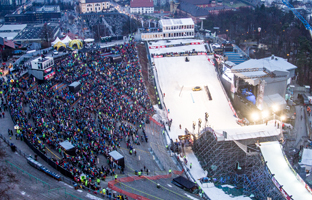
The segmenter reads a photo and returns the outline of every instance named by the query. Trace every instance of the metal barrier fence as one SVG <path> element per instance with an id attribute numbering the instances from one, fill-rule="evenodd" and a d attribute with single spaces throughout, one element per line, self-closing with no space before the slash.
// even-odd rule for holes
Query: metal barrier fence
<path id="1" fill-rule="evenodd" d="M 8 145 L 10 146 L 11 144 L 10 140 L 6 139 L 2 134 L 0 134 L 0 138 Z M 25 158 L 27 158 L 27 155 L 19 149 L 17 148 L 16 147 L 16 151 Z"/>
<path id="2" fill-rule="evenodd" d="M 24 137 L 24 140 L 27 145 L 38 155 L 52 167 L 59 171 L 59 172 L 65 176 L 69 177 L 69 178 L 73 179 L 74 177 L 69 171 L 58 165 L 49 158 L 33 145 L 28 141 L 26 137 Z"/>

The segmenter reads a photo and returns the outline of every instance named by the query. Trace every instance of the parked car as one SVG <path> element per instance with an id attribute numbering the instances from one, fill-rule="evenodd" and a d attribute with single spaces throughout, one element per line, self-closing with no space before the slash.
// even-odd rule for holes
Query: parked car
<path id="1" fill-rule="evenodd" d="M 195 91 L 200 91 L 201 89 L 201 87 L 199 86 L 194 87 L 192 90 Z"/>

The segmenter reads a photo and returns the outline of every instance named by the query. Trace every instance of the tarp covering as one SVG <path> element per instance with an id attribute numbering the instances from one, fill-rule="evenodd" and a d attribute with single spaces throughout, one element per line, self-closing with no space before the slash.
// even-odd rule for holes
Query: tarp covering
<path id="1" fill-rule="evenodd" d="M 58 144 L 67 151 L 73 149 L 74 147 L 69 141 L 65 141 Z"/>
<path id="2" fill-rule="evenodd" d="M 196 184 L 191 181 L 190 181 L 182 176 L 180 176 L 178 177 L 173 179 L 172 183 L 184 189 L 184 188 L 188 190 L 192 190 L 195 189 L 196 185 Z"/>
<path id="3" fill-rule="evenodd" d="M 112 157 L 114 158 L 112 159 L 118 160 L 124 158 L 120 153 L 116 151 L 113 151 L 108 154 Z"/>
<path id="4" fill-rule="evenodd" d="M 109 153 L 109 156 L 111 156 L 116 164 L 119 166 L 121 166 L 123 169 L 125 166 L 124 162 L 124 158 L 119 152 L 115 151 L 113 151 Z"/>
<path id="5" fill-rule="evenodd" d="M 305 165 L 312 166 L 312 149 L 308 149 L 304 148 L 303 150 L 302 157 L 300 164 Z"/>

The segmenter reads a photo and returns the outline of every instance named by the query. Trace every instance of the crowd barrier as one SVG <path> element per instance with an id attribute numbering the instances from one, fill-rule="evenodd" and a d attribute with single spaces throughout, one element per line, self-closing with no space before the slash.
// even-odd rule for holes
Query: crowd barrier
<path id="1" fill-rule="evenodd" d="M 266 171 L 268 172 L 269 176 L 276 187 L 281 193 L 284 198 L 288 200 L 293 200 L 289 194 L 287 194 L 287 192 L 283 189 L 282 185 L 280 185 L 278 181 L 275 179 L 270 170 L 266 164 L 266 162 L 261 152 L 260 156 L 261 154 L 261 159 L 262 163 L 265 167 Z"/>
<path id="2" fill-rule="evenodd" d="M 65 176 L 66 176 L 72 179 L 74 178 L 73 174 L 69 172 L 69 171 L 58 165 L 49 158 L 33 145 L 30 143 L 26 137 L 24 137 L 24 140 L 27 145 L 39 156 L 45 161 L 52 167 L 57 170 L 62 174 Z"/>
<path id="3" fill-rule="evenodd" d="M 204 42 L 203 41 L 199 42 L 193 42 L 187 43 L 181 44 L 183 43 L 177 44 L 164 45 L 154 46 L 150 46 L 147 48 L 152 49 L 167 48 L 181 46 L 193 45 L 197 45 L 204 44 Z"/>
<path id="4" fill-rule="evenodd" d="M 163 106 L 163 101 L 162 96 L 163 98 L 162 94 L 163 94 L 159 86 L 158 80 L 158 76 L 157 72 L 156 67 L 153 67 L 154 80 L 154 84 L 156 88 L 155 87 L 156 91 L 156 95 L 158 99 L 157 99 L 158 101 L 157 102 L 160 109 L 164 108 L 163 107 L 162 104 Z M 145 42 L 146 51 L 149 65 L 152 66 L 152 63 L 150 55 L 148 48 L 147 42 Z"/>
<path id="5" fill-rule="evenodd" d="M 4 137 L 1 133 L 0 135 L 0 137 L 7 145 L 11 146 L 11 144 L 12 142 Z M 15 148 L 16 151 L 25 158 L 27 158 L 27 155 L 19 149 L 17 148 Z"/>
<path id="6" fill-rule="evenodd" d="M 217 74 L 217 78 L 219 82 L 219 83 L 221 86 L 223 92 L 226 97 L 230 107 L 232 111 L 236 118 L 237 117 L 238 119 L 238 116 L 233 106 L 232 105 L 232 104 L 226 92 L 220 79 L 219 74 Z"/>
<path id="7" fill-rule="evenodd" d="M 204 51 L 199 51 L 201 52 L 195 51 L 191 52 L 172 52 L 160 54 L 151 54 L 152 58 L 156 58 L 171 57 L 189 56 L 205 55 L 206 55 L 208 54 Z"/>
<path id="8" fill-rule="evenodd" d="M 163 128 L 164 126 L 164 125 L 157 121 L 153 118 L 150 116 L 149 115 L 149 120 L 159 126 Z"/>

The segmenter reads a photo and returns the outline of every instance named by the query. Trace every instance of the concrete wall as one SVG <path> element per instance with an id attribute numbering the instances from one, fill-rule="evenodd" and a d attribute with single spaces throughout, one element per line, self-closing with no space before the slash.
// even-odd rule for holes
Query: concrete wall
<path id="1" fill-rule="evenodd" d="M 270 95 L 278 93 L 279 94 L 283 97 L 285 97 L 287 84 L 287 79 L 285 78 L 264 78 L 265 82 L 266 80 L 264 91 L 264 96 Z"/>

